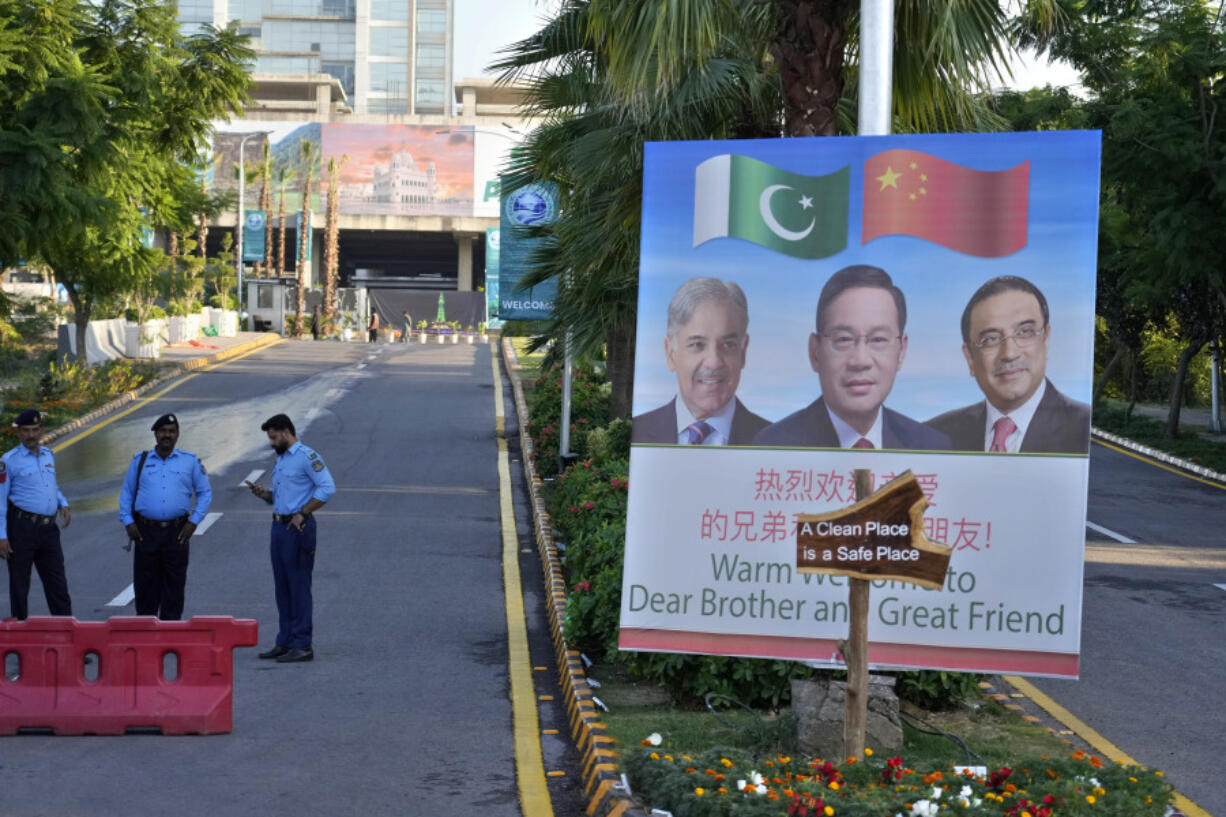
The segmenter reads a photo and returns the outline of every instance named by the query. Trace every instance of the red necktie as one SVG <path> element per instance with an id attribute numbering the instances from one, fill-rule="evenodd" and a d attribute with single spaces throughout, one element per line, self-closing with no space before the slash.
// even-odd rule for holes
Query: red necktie
<path id="1" fill-rule="evenodd" d="M 992 443 L 989 449 L 990 452 L 1007 452 L 1005 443 L 1006 439 L 1017 429 L 1015 422 L 1007 416 L 1003 416 L 994 423 L 994 435 Z"/>
<path id="2" fill-rule="evenodd" d="M 851 447 L 855 449 L 874 449 L 875 447 L 873 443 L 865 437 L 862 437 L 854 443 Z"/>

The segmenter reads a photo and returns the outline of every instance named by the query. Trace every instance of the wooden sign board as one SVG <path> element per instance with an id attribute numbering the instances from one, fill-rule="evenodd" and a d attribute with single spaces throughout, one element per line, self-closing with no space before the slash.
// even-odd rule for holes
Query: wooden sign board
<path id="1" fill-rule="evenodd" d="M 944 544 L 931 542 L 924 534 L 923 513 L 929 504 L 912 472 L 908 470 L 868 497 L 847 508 L 818 515 L 799 515 L 798 520 L 797 549 L 797 571 L 805 573 L 825 573 L 869 580 L 901 580 L 938 590 L 944 586 L 952 549 Z"/>

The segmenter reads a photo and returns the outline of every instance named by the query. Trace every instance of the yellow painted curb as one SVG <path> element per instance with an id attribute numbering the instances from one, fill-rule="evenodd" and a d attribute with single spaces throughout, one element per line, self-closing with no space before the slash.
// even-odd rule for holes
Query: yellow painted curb
<path id="1" fill-rule="evenodd" d="M 502 536 L 502 556 L 506 609 L 513 730 L 519 797 L 522 811 L 526 817 L 550 817 L 554 814 L 543 764 L 539 732 L 539 717 L 535 699 L 518 557 L 518 545 L 511 488 L 508 451 L 502 402 L 502 384 L 497 355 L 492 356 L 498 453 L 497 458 Z"/>

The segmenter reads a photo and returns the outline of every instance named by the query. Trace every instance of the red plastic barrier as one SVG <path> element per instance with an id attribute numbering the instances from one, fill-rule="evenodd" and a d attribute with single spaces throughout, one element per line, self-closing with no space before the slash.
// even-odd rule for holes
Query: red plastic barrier
<path id="1" fill-rule="evenodd" d="M 67 617 L 33 617 L 23 622 L 10 619 L 0 622 L 0 658 L 11 668 L 9 654 L 16 653 L 20 661 L 19 677 L 12 681 L 7 672 L 0 676 L 0 735 L 15 735 L 19 729 L 50 729 L 56 735 L 117 735 L 131 728 L 157 728 L 167 735 L 229 733 L 232 729 L 233 671 L 232 648 L 257 645 L 258 625 L 255 620 L 237 620 L 230 617 L 194 617 L 188 621 L 166 622 L 150 617 L 112 618 L 104 622 L 81 622 Z M 170 681 L 165 670 L 168 654 L 174 654 L 178 666 Z M 86 664 L 86 655 L 92 654 L 92 664 Z"/>

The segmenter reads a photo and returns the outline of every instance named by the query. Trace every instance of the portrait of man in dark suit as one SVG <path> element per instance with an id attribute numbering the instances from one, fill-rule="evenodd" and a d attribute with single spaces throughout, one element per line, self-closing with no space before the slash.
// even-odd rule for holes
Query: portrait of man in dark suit
<path id="1" fill-rule="evenodd" d="M 961 318 L 962 350 L 971 373 L 985 396 L 984 401 L 937 416 L 927 424 L 950 436 L 954 450 L 1002 452 L 1063 453 L 1087 453 L 1089 445 L 1090 406 L 1066 397 L 1045 377 L 1051 330 L 1048 302 L 1041 291 L 1031 282 L 1018 276 L 1001 276 L 986 282 L 973 294 Z"/>
<path id="2" fill-rule="evenodd" d="M 632 418 L 632 442 L 701 445 L 747 445 L 769 421 L 749 411 L 735 396 L 749 345 L 747 299 L 736 283 L 701 277 L 688 280 L 679 287 L 669 303 L 664 349 L 667 366 L 677 377 L 678 395 L 663 406 Z"/>
<path id="3" fill-rule="evenodd" d="M 907 352 L 906 303 L 903 294 L 884 270 L 868 265 L 853 265 L 840 270 L 833 275 L 820 292 L 816 313 L 816 330 L 808 338 L 809 363 L 819 377 L 822 393 L 816 401 L 761 431 L 754 440 L 755 445 L 877 449 L 948 450 L 949 442 L 947 436 L 883 406 Z"/>

